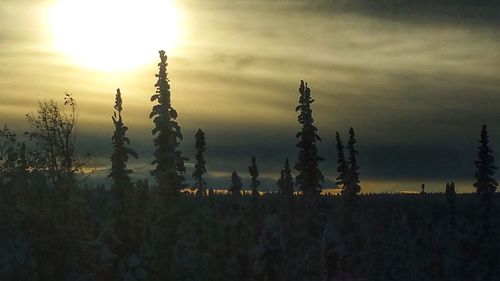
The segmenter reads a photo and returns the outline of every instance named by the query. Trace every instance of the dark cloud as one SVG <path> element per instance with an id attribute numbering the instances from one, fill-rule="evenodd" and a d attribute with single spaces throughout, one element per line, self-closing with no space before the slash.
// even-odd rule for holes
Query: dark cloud
<path id="1" fill-rule="evenodd" d="M 497 24 L 500 20 L 500 4 L 495 0 L 384 0 L 375 1 L 369 0 L 290 0 L 284 1 L 280 0 L 274 1 L 239 1 L 237 5 L 227 5 L 227 2 L 214 0 L 215 1 L 204 1 L 204 5 L 214 8 L 217 8 L 227 12 L 238 10 L 238 7 L 244 7 L 247 9 L 263 13 L 267 10 L 271 10 L 291 15 L 294 12 L 307 12 L 309 8 L 313 12 L 343 13 L 365 15 L 388 21 L 395 20 L 410 23 L 430 24 L 451 22 L 454 24 Z"/>
<path id="2" fill-rule="evenodd" d="M 447 132 L 423 135 L 423 140 L 419 143 L 412 138 L 407 142 L 404 135 L 395 130 L 390 134 L 385 135 L 387 142 L 378 143 L 367 137 L 365 130 L 358 130 L 358 148 L 362 180 L 398 180 L 404 182 L 405 179 L 428 181 L 467 181 L 473 178 L 474 168 L 473 163 L 476 153 L 478 129 L 466 133 L 447 135 Z M 240 174 L 245 182 L 249 182 L 248 167 L 252 156 L 256 156 L 261 174 L 263 188 L 273 188 L 285 158 L 289 158 L 293 164 L 296 159 L 296 141 L 293 132 L 262 130 L 260 134 L 241 129 L 232 129 L 230 133 L 207 129 L 208 149 L 206 156 L 209 173 L 207 177 L 209 184 L 216 187 L 226 187 L 229 183 L 230 172 L 234 170 Z M 131 134 L 131 146 L 139 153 L 140 159 L 130 161 L 130 166 L 134 171 L 134 178 L 150 178 L 149 171 L 153 168 L 149 164 L 152 159 L 152 138 Z M 100 167 L 109 167 L 109 155 L 111 148 L 109 137 L 100 135 L 85 135 L 80 138 L 80 151 L 93 153 L 95 160 L 93 164 Z M 319 145 L 320 155 L 326 159 L 320 166 L 327 179 L 324 187 L 333 187 L 336 174 L 336 155 L 333 131 L 322 132 L 320 127 L 320 134 L 324 139 Z M 191 175 L 195 151 L 193 147 L 194 139 L 192 130 L 184 130 L 185 138 L 180 148 L 184 155 L 191 159 L 186 163 L 187 169 L 186 178 L 188 184 L 192 182 Z M 496 139 L 500 132 L 496 132 L 491 135 Z M 345 130 L 341 130 L 341 134 L 346 138 Z M 494 150 L 498 147 L 493 142 L 492 146 Z"/>
<path id="3" fill-rule="evenodd" d="M 359 147 L 361 164 L 364 165 L 364 175 L 368 178 L 391 179 L 406 179 L 439 180 L 445 181 L 452 180 L 456 181 L 473 179 L 474 169 L 473 163 L 476 151 L 476 143 L 461 143 L 451 139 L 449 142 L 444 142 L 413 144 L 386 145 L 366 144 Z"/>
<path id="4" fill-rule="evenodd" d="M 500 4 L 495 0 L 437 0 L 381 0 L 377 1 L 365 0 L 328 0 L 316 2 L 311 0 L 312 5 L 318 7 L 327 6 L 336 11 L 345 12 L 352 12 L 380 18 L 386 20 L 399 20 L 408 22 L 425 23 L 447 22 L 451 21 L 456 24 L 496 24 L 500 22 Z"/>

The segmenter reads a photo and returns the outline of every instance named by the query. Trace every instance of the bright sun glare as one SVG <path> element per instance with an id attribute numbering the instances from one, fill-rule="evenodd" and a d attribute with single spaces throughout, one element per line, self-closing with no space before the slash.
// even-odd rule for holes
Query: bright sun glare
<path id="1" fill-rule="evenodd" d="M 49 14 L 53 37 L 54 46 L 56 50 L 69 56 L 77 63 L 83 66 L 100 70 L 120 70 L 129 69 L 149 62 L 152 58 L 156 58 L 157 51 L 161 49 L 171 52 L 177 42 L 180 31 L 178 11 L 169 0 L 59 0 L 52 8 Z"/>

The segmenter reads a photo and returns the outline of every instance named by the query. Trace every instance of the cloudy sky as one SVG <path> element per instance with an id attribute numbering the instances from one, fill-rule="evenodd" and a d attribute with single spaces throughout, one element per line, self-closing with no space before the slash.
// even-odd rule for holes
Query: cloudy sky
<path id="1" fill-rule="evenodd" d="M 185 138 L 180 148 L 187 157 L 194 158 L 194 134 L 199 127 L 206 131 L 208 144 L 207 158 L 212 186 L 227 186 L 231 170 L 237 170 L 248 183 L 247 169 L 252 155 L 256 155 L 264 184 L 271 189 L 285 158 L 296 159 L 295 132 L 299 129 L 294 108 L 297 103 L 299 80 L 306 80 L 312 88 L 314 117 L 321 137 L 320 153 L 326 160 L 320 167 L 328 178 L 325 187 L 330 187 L 335 176 L 335 130 L 346 138 L 349 127 L 354 127 L 357 133 L 362 185 L 366 192 L 379 191 L 418 190 L 420 183 L 426 183 L 432 191 L 442 190 L 446 181 L 455 181 L 459 191 L 471 191 L 474 172 L 473 165 L 481 124 L 488 124 L 494 150 L 500 160 L 500 36 L 500 5 L 497 1 L 455 0 L 275 0 L 271 1 L 249 0 L 149 0 L 145 1 L 89 0 L 3 0 L 0 4 L 0 120 L 21 133 L 27 128 L 25 113 L 35 110 L 38 100 L 51 99 L 62 100 L 65 91 L 73 93 L 79 103 L 79 144 L 81 152 L 93 154 L 93 165 L 105 170 L 109 165 L 110 139 L 113 128 L 111 120 L 115 89 L 121 87 L 124 100 L 124 114 L 133 148 L 139 152 L 141 158 L 130 162 L 138 177 L 145 177 L 151 168 L 152 149 L 151 122 L 148 117 L 152 105 L 149 99 L 154 92 L 157 50 L 165 48 L 168 52 L 173 105 L 178 114 Z"/>

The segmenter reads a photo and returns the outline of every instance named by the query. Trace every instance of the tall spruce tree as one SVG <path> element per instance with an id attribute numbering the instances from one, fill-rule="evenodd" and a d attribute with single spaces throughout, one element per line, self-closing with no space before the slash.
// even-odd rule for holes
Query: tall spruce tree
<path id="1" fill-rule="evenodd" d="M 281 170 L 281 174 L 279 180 L 278 178 L 277 185 L 279 190 L 281 194 L 288 195 L 293 195 L 294 189 L 294 184 L 293 177 L 291 174 L 291 170 L 289 165 L 289 161 L 290 160 L 286 159 L 284 169 Z"/>
<path id="2" fill-rule="evenodd" d="M 356 157 L 358 152 L 354 147 L 356 142 L 353 128 L 350 128 L 349 133 L 349 137 L 347 149 L 348 153 L 346 182 L 345 187 L 342 191 L 342 196 L 344 200 L 339 213 L 339 234 L 349 254 L 343 256 L 340 262 L 342 271 L 349 272 L 353 272 L 357 270 L 356 265 L 359 261 L 359 252 L 361 251 L 362 239 L 361 229 L 355 218 L 358 210 L 357 205 L 357 195 L 360 191 L 359 179 L 358 166 Z"/>
<path id="3" fill-rule="evenodd" d="M 202 175 L 206 173 L 206 162 L 204 158 L 204 154 L 206 150 L 206 142 L 205 133 L 199 128 L 195 136 L 196 138 L 195 148 L 197 152 L 195 158 L 196 159 L 195 168 L 191 176 L 195 179 L 195 187 L 197 190 L 196 194 L 200 196 L 207 195 L 207 185 L 205 180 Z"/>
<path id="4" fill-rule="evenodd" d="M 336 132 L 336 139 L 337 161 L 337 169 L 338 175 L 336 179 L 336 186 L 342 190 L 342 192 L 346 189 L 347 185 L 349 171 L 349 167 L 345 158 L 344 150 L 345 148 L 338 132 Z"/>
<path id="5" fill-rule="evenodd" d="M 349 155 L 348 162 L 348 166 L 347 187 L 343 191 L 346 195 L 351 196 L 356 196 L 361 190 L 358 170 L 360 168 L 357 161 L 357 156 L 358 152 L 354 146 L 357 142 L 355 139 L 355 133 L 353 128 L 351 127 L 349 131 L 349 137 L 347 150 Z"/>
<path id="6" fill-rule="evenodd" d="M 127 168 L 127 162 L 129 158 L 129 154 L 135 158 L 139 158 L 136 152 L 127 146 L 130 142 L 129 138 L 125 135 L 129 128 L 124 123 L 121 113 L 123 108 L 122 105 L 122 98 L 120 89 L 117 89 L 115 99 L 114 112 L 112 118 L 115 128 L 112 138 L 113 152 L 111 156 L 112 167 L 109 175 L 107 176 L 113 179 L 113 187 L 116 189 L 125 189 L 132 185 L 129 175 L 133 171 Z"/>
<path id="7" fill-rule="evenodd" d="M 155 76 L 159 79 L 155 85 L 156 89 L 156 93 L 151 98 L 152 103 L 157 100 L 158 104 L 154 105 L 150 114 L 150 118 L 152 118 L 155 126 L 152 132 L 156 137 L 154 140 L 155 149 L 154 154 L 155 160 L 151 163 L 157 167 L 152 171 L 152 175 L 156 177 L 159 187 L 165 195 L 170 196 L 178 194 L 184 179 L 185 167 L 183 162 L 189 159 L 183 157 L 178 148 L 180 142 L 183 138 L 179 124 L 175 121 L 177 117 L 177 113 L 171 104 L 171 97 L 169 81 L 167 77 L 167 58 L 165 51 L 161 50 L 160 53 L 159 73 Z"/>
<path id="8" fill-rule="evenodd" d="M 258 169 L 256 162 L 256 157 L 253 156 L 251 160 L 251 166 L 248 167 L 249 173 L 251 177 L 251 188 L 252 196 L 255 197 L 259 195 L 257 188 L 260 184 L 260 182 L 258 179 L 259 174 Z"/>
<path id="9" fill-rule="evenodd" d="M 478 148 L 478 159 L 474 163 L 477 169 L 475 175 L 476 181 L 474 185 L 478 194 L 487 196 L 488 195 L 495 192 L 498 185 L 494 178 L 494 173 L 497 168 L 494 163 L 494 158 L 492 154 L 492 151 L 489 147 L 489 138 L 486 125 L 483 125 L 481 133 L 480 141 L 480 145 Z"/>
<path id="10" fill-rule="evenodd" d="M 478 148 L 478 160 L 474 162 L 477 169 L 475 176 L 477 181 L 473 184 L 480 199 L 480 204 L 477 213 L 477 221 L 474 229 L 475 241 L 473 246 L 477 251 L 476 256 L 472 257 L 475 262 L 471 264 L 471 271 L 482 280 L 488 281 L 493 280 L 499 280 L 493 276 L 497 275 L 499 258 L 498 251 L 499 244 L 498 239 L 499 236 L 494 227 L 495 223 L 492 219 L 493 201 L 493 195 L 498 185 L 494 178 L 494 173 L 497 168 L 494 164 L 494 158 L 491 150 L 489 146 L 489 138 L 486 125 L 483 125 L 480 140 L 480 145 Z"/>
<path id="11" fill-rule="evenodd" d="M 108 177 L 113 179 L 112 191 L 113 195 L 113 201 L 111 207 L 111 221 L 114 232 L 120 241 L 112 250 L 117 255 L 117 259 L 113 262 L 118 263 L 122 261 L 129 255 L 138 248 L 135 235 L 132 232 L 134 220 L 131 219 L 136 211 L 132 196 L 132 188 L 133 186 L 129 175 L 133 171 L 127 168 L 127 162 L 130 155 L 138 159 L 137 153 L 127 146 L 131 142 L 126 135 L 128 128 L 124 123 L 122 116 L 122 98 L 120 89 L 116 89 L 114 112 L 112 118 L 115 128 L 112 138 L 113 152 L 111 156 L 112 168 Z"/>
<path id="12" fill-rule="evenodd" d="M 318 193 L 321 189 L 321 185 L 324 181 L 324 177 L 319 167 L 319 162 L 324 159 L 318 155 L 317 142 L 322 140 L 317 133 L 317 128 L 313 125 L 314 121 L 312 114 L 312 110 L 311 105 L 314 101 L 311 96 L 311 91 L 307 84 L 301 79 L 299 90 L 299 104 L 294 111 L 299 112 L 298 121 L 302 126 L 301 130 L 295 135 L 299 140 L 296 146 L 299 148 L 298 156 L 298 160 L 295 164 L 295 168 L 299 173 L 296 177 L 296 184 L 299 190 L 306 194 Z"/>

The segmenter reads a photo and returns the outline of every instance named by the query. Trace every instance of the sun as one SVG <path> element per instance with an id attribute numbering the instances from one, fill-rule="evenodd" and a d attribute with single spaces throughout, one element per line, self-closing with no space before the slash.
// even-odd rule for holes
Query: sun
<path id="1" fill-rule="evenodd" d="M 158 50 L 163 49 L 170 54 L 178 42 L 180 31 L 180 19 L 179 12 L 170 0 L 59 0 L 49 11 L 49 17 L 53 46 L 55 50 L 69 56 L 74 62 L 82 66 L 98 70 L 125 70 L 145 64 L 156 58 Z"/>

